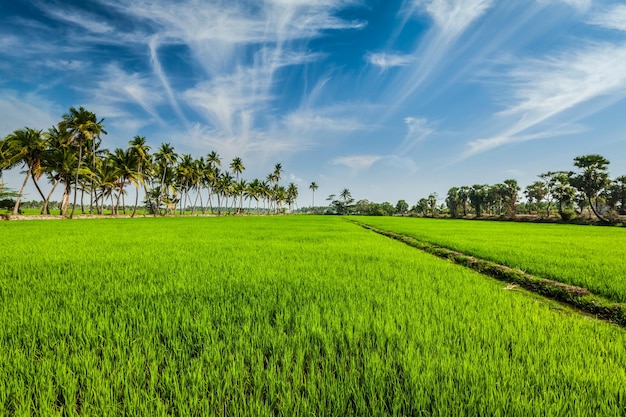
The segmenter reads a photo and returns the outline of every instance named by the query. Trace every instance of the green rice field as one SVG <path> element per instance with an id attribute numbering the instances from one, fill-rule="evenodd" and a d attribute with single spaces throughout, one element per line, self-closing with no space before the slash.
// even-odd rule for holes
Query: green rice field
<path id="1" fill-rule="evenodd" d="M 595 293 L 617 302 L 626 302 L 626 228 L 573 225 L 443 219 L 384 217 L 358 217 L 357 220 L 375 227 L 412 237 L 420 241 L 434 244 L 498 263 L 546 278 L 586 288 Z"/>
<path id="2" fill-rule="evenodd" d="M 618 326 L 589 317 L 522 290 L 505 290 L 505 284 L 369 231 L 338 217 L 304 216 L 262 217 L 96 219 L 92 220 L 0 222 L 3 249 L 0 253 L 0 416 L 130 415 L 231 416 L 452 416 L 618 416 L 626 413 L 626 331 Z M 615 233 L 609 228 L 580 228 L 591 233 Z"/>

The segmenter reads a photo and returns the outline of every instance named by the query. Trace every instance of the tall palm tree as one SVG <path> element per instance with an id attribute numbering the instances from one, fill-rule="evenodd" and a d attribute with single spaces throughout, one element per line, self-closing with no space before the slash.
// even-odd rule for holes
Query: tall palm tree
<path id="1" fill-rule="evenodd" d="M 319 187 L 316 182 L 312 181 L 308 188 L 312 190 L 312 207 L 315 207 L 314 200 L 315 191 L 319 188 Z"/>
<path id="2" fill-rule="evenodd" d="M 230 167 L 235 175 L 235 182 L 239 184 L 239 176 L 245 169 L 241 158 L 239 157 L 235 157 L 232 161 L 230 165 Z M 240 205 L 238 209 L 237 208 L 237 212 L 238 214 L 241 209 L 243 195 L 243 191 L 240 196 Z"/>
<path id="3" fill-rule="evenodd" d="M 13 210 L 13 215 L 17 215 L 19 211 L 19 205 L 29 178 L 32 176 L 36 184 L 36 179 L 33 172 L 39 168 L 48 146 L 47 141 L 43 138 L 41 130 L 36 130 L 28 127 L 23 129 L 17 130 L 7 136 L 8 146 L 13 148 L 14 155 L 12 159 L 15 163 L 21 163 L 27 168 L 25 178 L 16 200 Z M 45 197 L 41 194 L 41 190 L 38 188 L 43 200 Z"/>
<path id="4" fill-rule="evenodd" d="M 118 215 L 120 197 L 123 199 L 124 190 L 123 189 L 126 184 L 129 183 L 133 184 L 138 191 L 139 186 L 140 176 L 137 171 L 137 159 L 134 152 L 132 152 L 132 148 L 125 150 L 120 148 L 116 148 L 113 154 L 110 154 L 111 163 L 118 169 L 119 178 L 118 185 L 119 189 L 118 192 L 118 196 L 114 213 Z M 123 209 L 123 213 L 126 214 L 125 203 L 122 203 Z"/>
<path id="5" fill-rule="evenodd" d="M 137 179 L 143 187 L 145 193 L 147 194 L 145 178 L 146 177 L 144 173 L 146 166 L 151 162 L 150 148 L 146 143 L 146 138 L 137 135 L 129 142 L 130 148 L 130 153 L 135 157 L 136 165 L 135 171 L 137 175 Z M 136 187 L 136 196 L 135 203 L 131 217 L 134 217 L 137 211 L 139 194 L 139 187 Z"/>
<path id="6" fill-rule="evenodd" d="M 219 168 L 221 165 L 221 159 L 219 155 L 215 151 L 211 151 L 207 156 L 206 163 L 207 161 L 207 168 L 205 171 L 205 176 L 204 180 L 208 189 L 208 202 L 210 209 L 211 214 L 213 214 L 212 199 L 213 190 L 214 190 L 220 176 L 220 172 Z"/>
<path id="7" fill-rule="evenodd" d="M 81 105 L 78 109 L 71 107 L 68 112 L 62 116 L 62 120 L 59 124 L 59 130 L 64 131 L 69 131 L 71 143 L 78 148 L 78 157 L 74 185 L 75 183 L 74 199 L 70 218 L 72 218 L 75 210 L 76 203 L 79 173 L 82 161 L 83 153 L 83 146 L 88 145 L 102 134 L 106 134 L 103 123 L 104 119 L 98 121 L 95 114 L 86 110 Z"/>
<path id="8" fill-rule="evenodd" d="M 298 189 L 296 185 L 292 182 L 291 183 L 290 182 L 286 191 L 286 200 L 289 206 L 289 211 L 293 213 L 293 206 L 295 203 L 298 196 Z"/>
<path id="9" fill-rule="evenodd" d="M 167 185 L 166 180 L 167 180 L 168 168 L 174 165 L 178 156 L 175 152 L 173 147 L 168 143 L 162 143 L 160 147 L 155 154 L 155 161 L 160 171 L 161 177 L 159 187 L 159 192 L 156 204 L 156 209 L 160 212 L 161 203 L 165 194 Z"/>
<path id="10" fill-rule="evenodd" d="M 190 154 L 183 154 L 181 157 L 177 167 L 177 178 L 181 188 L 180 214 L 182 215 L 184 211 L 183 206 L 187 207 L 187 201 L 190 187 L 195 179 L 194 177 L 196 172 L 196 165 L 195 161 Z"/>

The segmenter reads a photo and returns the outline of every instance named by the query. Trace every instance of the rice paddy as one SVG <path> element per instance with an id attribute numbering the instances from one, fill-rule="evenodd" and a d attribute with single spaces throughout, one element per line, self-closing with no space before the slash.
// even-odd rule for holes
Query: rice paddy
<path id="1" fill-rule="evenodd" d="M 557 416 L 616 415 L 626 414 L 626 332 L 621 328 L 569 310 L 524 291 L 507 291 L 502 283 L 421 252 L 334 217 L 273 217 L 101 219 L 85 221 L 0 222 L 4 247 L 0 255 L 0 415 L 314 415 L 318 416 L 355 415 L 536 415 Z"/>
<path id="2" fill-rule="evenodd" d="M 470 255 L 495 262 L 543 277 L 586 288 L 595 293 L 617 302 L 626 302 L 626 228 L 532 223 L 432 219 L 422 218 L 358 217 L 359 221 L 376 227 L 409 236 L 421 241 L 438 245 Z"/>

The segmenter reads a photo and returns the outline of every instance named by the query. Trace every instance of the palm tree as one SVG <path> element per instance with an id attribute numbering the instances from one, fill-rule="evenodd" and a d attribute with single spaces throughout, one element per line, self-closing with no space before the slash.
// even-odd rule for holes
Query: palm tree
<path id="1" fill-rule="evenodd" d="M 13 148 L 14 156 L 10 159 L 15 163 L 22 163 L 27 169 L 23 184 L 18 194 L 15 205 L 13 209 L 13 215 L 17 215 L 19 211 L 19 205 L 26 185 L 31 175 L 36 184 L 36 179 L 33 172 L 38 169 L 47 149 L 47 143 L 43 138 L 41 130 L 37 130 L 28 128 L 17 130 L 5 138 L 8 143 L 8 147 Z M 41 194 L 41 190 L 37 187 L 44 200 L 46 198 Z"/>
<path id="2" fill-rule="evenodd" d="M 135 158 L 136 163 L 135 172 L 137 175 L 137 179 L 142 185 L 144 189 L 144 193 L 147 193 L 144 173 L 145 167 L 149 164 L 151 157 L 149 153 L 150 147 L 146 143 L 146 138 L 136 135 L 129 143 L 130 147 L 129 151 Z M 136 188 L 136 196 L 134 208 L 131 217 L 135 216 L 138 205 L 139 191 L 138 185 Z"/>
<path id="3" fill-rule="evenodd" d="M 308 188 L 312 190 L 312 206 L 314 209 L 315 205 L 314 202 L 314 198 L 315 192 L 319 187 L 316 183 L 316 182 L 312 181 Z"/>
<path id="4" fill-rule="evenodd" d="M 184 211 L 183 206 L 187 207 L 187 201 L 190 188 L 194 179 L 195 174 L 196 170 L 196 163 L 190 154 L 183 154 L 177 167 L 177 178 L 181 188 L 180 214 L 182 215 Z"/>
<path id="5" fill-rule="evenodd" d="M 205 180 L 208 190 L 208 201 L 210 208 L 211 214 L 213 214 L 212 200 L 212 196 L 213 190 L 217 184 L 218 180 L 220 176 L 220 171 L 218 167 L 222 166 L 221 165 L 221 159 L 219 155 L 215 151 L 211 151 L 207 156 L 207 161 L 208 167 L 207 167 Z"/>
<path id="6" fill-rule="evenodd" d="M 3 174 L 3 170 L 7 170 L 13 168 L 17 163 L 16 158 L 17 154 L 15 148 L 11 144 L 7 137 L 3 139 L 0 139 L 0 196 L 3 196 L 4 185 Z"/>
<path id="7" fill-rule="evenodd" d="M 61 122 L 59 124 L 59 130 L 64 131 L 69 131 L 70 135 L 70 142 L 78 148 L 78 158 L 75 176 L 75 186 L 74 199 L 70 218 L 72 218 L 75 210 L 77 194 L 79 172 L 82 161 L 83 153 L 83 147 L 89 144 L 101 135 L 108 133 L 104 130 L 103 119 L 98 121 L 95 114 L 86 110 L 81 105 L 78 109 L 70 107 L 69 112 L 63 115 Z"/>
<path id="8" fill-rule="evenodd" d="M 131 148 L 124 150 L 120 148 L 116 148 L 113 154 L 110 154 L 111 163 L 118 169 L 119 178 L 118 187 L 119 187 L 118 196 L 114 213 L 118 214 L 120 196 L 123 199 L 124 188 L 125 184 L 129 182 L 133 184 L 136 188 L 137 191 L 139 187 L 140 175 L 137 171 L 137 158 Z M 123 213 L 126 214 L 125 204 L 122 202 L 123 209 Z"/>
<path id="9" fill-rule="evenodd" d="M 230 165 L 230 167 L 235 175 L 235 180 L 237 184 L 239 181 L 239 174 L 241 174 L 245 169 L 241 158 L 237 157 L 235 157 L 232 161 Z M 241 209 L 242 202 L 243 196 L 243 192 L 240 196 L 240 205 L 238 209 L 237 208 L 237 212 L 238 214 Z"/>
<path id="10" fill-rule="evenodd" d="M 291 212 L 293 212 L 293 203 L 294 205 L 298 196 L 298 188 L 293 182 L 288 185 L 288 187 L 286 191 L 286 200 L 289 206 L 290 213 Z"/>
<path id="11" fill-rule="evenodd" d="M 159 191 L 156 204 L 156 210 L 160 212 L 161 203 L 165 194 L 167 182 L 168 167 L 172 166 L 176 161 L 178 156 L 175 152 L 173 147 L 168 143 L 162 143 L 160 148 L 157 151 L 155 155 L 155 161 L 158 167 L 161 171 L 161 178 L 159 186 Z"/>

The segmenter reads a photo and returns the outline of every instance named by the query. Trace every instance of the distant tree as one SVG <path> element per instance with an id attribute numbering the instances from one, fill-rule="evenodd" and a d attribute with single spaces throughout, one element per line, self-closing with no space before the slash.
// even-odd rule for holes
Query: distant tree
<path id="1" fill-rule="evenodd" d="M 487 197 L 489 186 L 485 185 L 476 184 L 471 187 L 469 194 L 470 203 L 473 209 L 476 216 L 479 217 L 482 215 L 485 204 L 487 201 Z"/>
<path id="2" fill-rule="evenodd" d="M 314 196 L 315 198 L 315 192 L 319 187 L 316 182 L 315 183 L 314 181 L 310 183 L 309 188 L 311 191 L 312 189 L 312 207 L 315 207 L 315 201 Z"/>
<path id="3" fill-rule="evenodd" d="M 459 195 L 459 188 L 455 187 L 451 187 L 448 191 L 445 202 L 451 216 L 454 218 L 458 217 L 458 211 L 462 204 Z"/>
<path id="4" fill-rule="evenodd" d="M 508 179 L 504 181 L 502 189 L 502 194 L 506 208 L 507 216 L 511 217 L 515 217 L 516 213 L 516 205 L 518 198 L 518 193 L 520 189 L 516 180 L 512 179 Z"/>
<path id="5" fill-rule="evenodd" d="M 619 214 L 626 215 L 626 175 L 622 175 L 614 180 L 610 188 L 609 193 L 609 198 L 612 203 L 614 207 L 618 207 Z"/>
<path id="6" fill-rule="evenodd" d="M 526 187 L 524 193 L 528 201 L 529 207 L 529 212 L 532 212 L 532 203 L 535 202 L 538 204 L 545 198 L 547 193 L 547 189 L 544 183 L 540 181 L 536 181 Z"/>
<path id="7" fill-rule="evenodd" d="M 437 197 L 438 197 L 436 193 L 431 193 L 428 197 L 428 204 L 430 211 L 431 217 L 435 217 L 437 209 Z"/>
<path id="8" fill-rule="evenodd" d="M 610 221 L 602 215 L 598 208 L 598 196 L 609 184 L 607 169 L 609 161 L 600 155 L 594 154 L 589 155 L 585 155 L 574 158 L 574 165 L 583 171 L 576 177 L 575 183 L 577 187 L 586 197 L 590 207 L 597 218 L 603 222 L 607 223 Z"/>
<path id="9" fill-rule="evenodd" d="M 409 208 L 409 207 L 408 203 L 404 200 L 399 200 L 396 205 L 395 210 L 398 214 L 402 215 L 406 214 Z"/>

